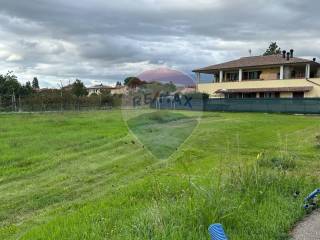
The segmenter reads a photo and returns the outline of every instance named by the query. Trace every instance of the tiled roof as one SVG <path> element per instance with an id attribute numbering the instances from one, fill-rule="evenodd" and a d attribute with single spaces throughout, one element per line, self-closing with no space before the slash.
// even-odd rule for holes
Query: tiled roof
<path id="1" fill-rule="evenodd" d="M 218 93 L 244 93 L 261 92 L 302 92 L 307 92 L 312 90 L 313 88 L 312 86 L 308 86 L 300 87 L 302 86 L 299 86 L 295 87 L 282 87 L 264 88 L 252 88 L 234 89 L 220 89 L 215 92 Z"/>
<path id="2" fill-rule="evenodd" d="M 193 70 L 193 72 L 208 72 L 226 69 L 240 68 L 251 67 L 257 67 L 275 65 L 295 64 L 300 63 L 310 63 L 320 65 L 319 63 L 314 62 L 311 60 L 300 58 L 295 57 L 287 59 L 282 57 L 282 54 L 276 54 L 278 55 L 260 56 L 244 57 L 236 60 L 230 61 L 224 63 L 213 65 L 206 67 L 198 69 Z"/>
<path id="3" fill-rule="evenodd" d="M 87 89 L 108 89 L 113 87 L 107 86 L 100 84 L 101 85 L 96 85 L 88 87 Z"/>

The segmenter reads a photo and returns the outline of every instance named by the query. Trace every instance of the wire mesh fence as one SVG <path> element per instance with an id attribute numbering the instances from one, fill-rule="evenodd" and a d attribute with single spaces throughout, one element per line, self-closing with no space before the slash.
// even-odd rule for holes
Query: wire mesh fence
<path id="1" fill-rule="evenodd" d="M 0 95 L 0 112 L 37 112 L 60 111 L 78 111 L 101 110 L 107 110 L 121 105 L 121 98 L 108 98 L 108 100 L 99 96 L 89 97 L 71 97 L 63 96 L 59 97 L 55 96 L 54 97 L 42 96 L 36 96 L 20 97 L 5 95 Z"/>

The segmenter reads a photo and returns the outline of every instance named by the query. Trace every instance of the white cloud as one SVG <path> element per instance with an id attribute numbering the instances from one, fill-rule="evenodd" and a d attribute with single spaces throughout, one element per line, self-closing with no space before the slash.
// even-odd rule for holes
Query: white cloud
<path id="1" fill-rule="evenodd" d="M 11 62 L 17 62 L 23 60 L 23 56 L 22 56 L 18 54 L 11 54 L 6 60 L 6 61 Z"/>

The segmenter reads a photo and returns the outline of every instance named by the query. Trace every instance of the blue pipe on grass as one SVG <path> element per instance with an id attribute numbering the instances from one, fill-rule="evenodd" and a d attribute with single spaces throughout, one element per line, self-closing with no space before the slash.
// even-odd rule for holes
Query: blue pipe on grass
<path id="1" fill-rule="evenodd" d="M 313 200 L 319 195 L 320 195 L 320 188 L 318 189 L 317 189 L 311 193 L 306 197 L 304 201 L 305 201 L 304 209 L 308 209 L 316 207 L 317 203 Z"/>
<path id="2" fill-rule="evenodd" d="M 318 195 L 320 194 L 320 188 L 318 189 L 317 189 L 311 193 L 308 197 L 305 198 L 305 202 L 309 201 L 313 199 Z"/>
<path id="3" fill-rule="evenodd" d="M 211 237 L 211 240 L 228 240 L 228 239 L 225 233 L 222 225 L 220 224 L 213 224 L 209 226 L 208 230 Z"/>

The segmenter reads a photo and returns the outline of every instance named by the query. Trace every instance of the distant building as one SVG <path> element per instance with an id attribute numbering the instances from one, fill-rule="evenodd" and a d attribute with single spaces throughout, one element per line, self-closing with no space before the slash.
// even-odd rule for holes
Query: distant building
<path id="1" fill-rule="evenodd" d="M 62 87 L 62 90 L 69 91 L 71 91 L 73 87 L 73 84 L 69 84 L 67 85 Z"/>
<path id="2" fill-rule="evenodd" d="M 126 94 L 127 92 L 127 87 L 125 86 L 115 86 L 117 87 L 110 88 L 110 91 L 112 95 L 117 94 Z"/>
<path id="3" fill-rule="evenodd" d="M 299 58 L 293 56 L 294 51 L 290 50 L 287 54 L 284 50 L 282 54 L 263 56 L 259 56 L 245 57 L 235 60 L 206 67 L 193 70 L 197 76 L 197 90 L 208 94 L 213 98 L 303 98 L 307 98 L 320 97 L 320 64 L 316 62 L 316 59 L 311 60 Z M 201 83 L 201 74 L 207 74 L 212 75 L 212 83 Z"/>
<path id="4" fill-rule="evenodd" d="M 103 90 L 107 91 L 109 90 L 112 95 L 115 94 L 124 94 L 126 91 L 126 87 L 118 85 L 116 87 L 106 86 L 102 84 L 98 84 L 100 85 L 96 85 L 89 87 L 87 87 L 88 94 L 89 96 L 93 94 L 97 94 L 97 95 L 101 94 Z"/>
<path id="5" fill-rule="evenodd" d="M 187 86 L 189 87 L 178 88 L 177 91 L 178 92 L 182 94 L 188 94 L 196 92 L 196 87 L 194 86 L 195 87 L 191 86 Z"/>
<path id="6" fill-rule="evenodd" d="M 108 90 L 112 87 L 108 86 L 104 86 L 103 84 L 98 84 L 100 85 L 96 85 L 88 87 L 87 88 L 88 94 L 89 96 L 93 94 L 98 94 L 96 95 L 102 94 L 100 93 L 104 90 Z"/>

